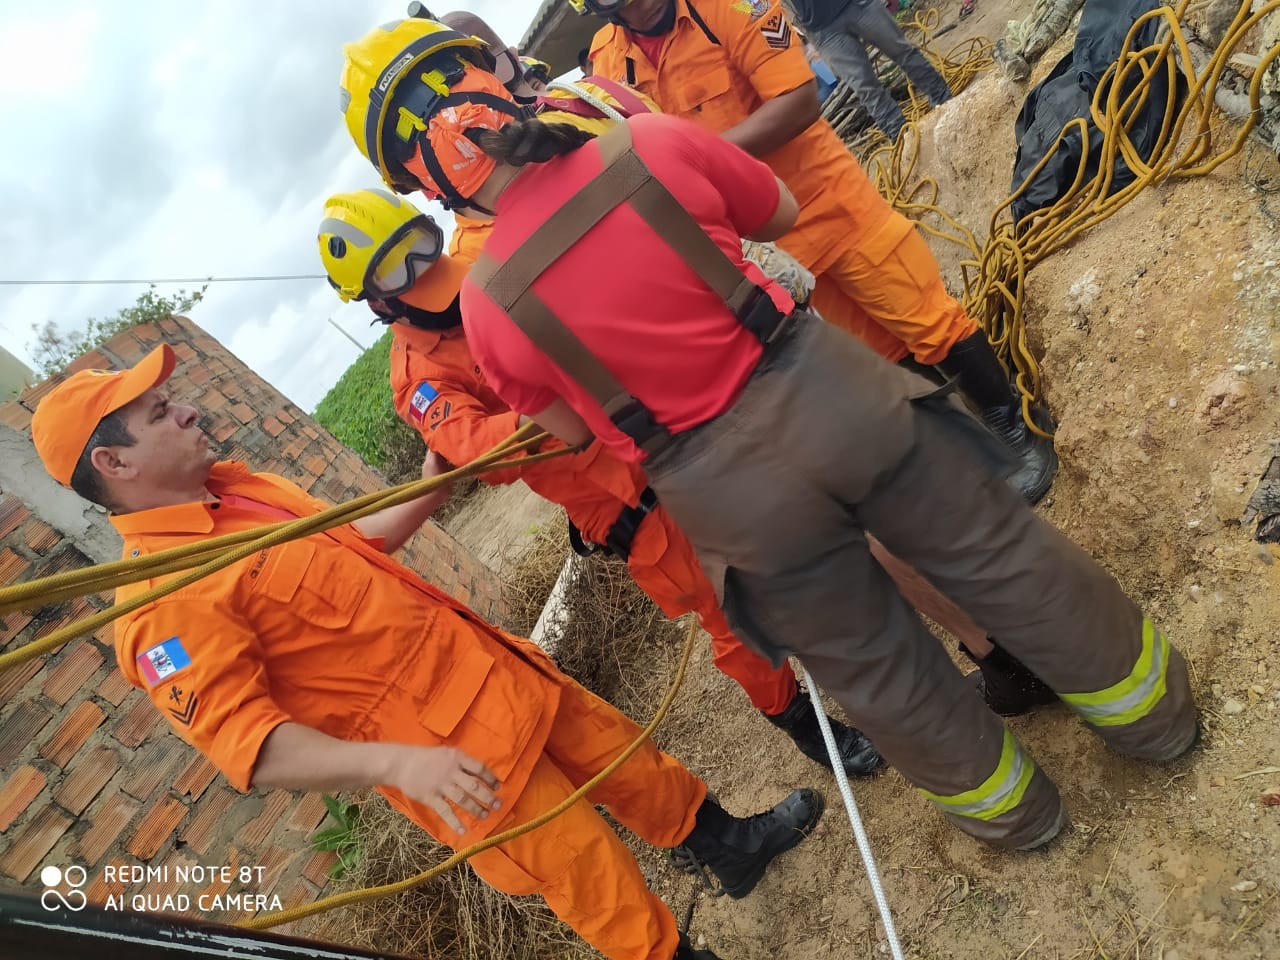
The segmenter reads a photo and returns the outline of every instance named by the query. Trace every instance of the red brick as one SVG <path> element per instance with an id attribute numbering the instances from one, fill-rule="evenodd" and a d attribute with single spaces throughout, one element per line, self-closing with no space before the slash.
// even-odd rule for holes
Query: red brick
<path id="1" fill-rule="evenodd" d="M 62 538 L 61 534 L 51 526 L 38 519 L 32 519 L 23 531 L 24 542 L 33 550 L 41 554 L 45 553 L 59 542 Z"/>
<path id="2" fill-rule="evenodd" d="M 141 696 L 124 717 L 116 724 L 112 734 L 119 743 L 131 749 L 139 746 L 150 736 L 161 721 L 160 713 L 147 697 Z"/>
<path id="3" fill-rule="evenodd" d="M 34 410 L 38 404 L 39 400 L 49 393 L 53 388 L 65 380 L 65 375 L 58 373 L 22 391 L 18 399 L 27 409 Z"/>
<path id="4" fill-rule="evenodd" d="M 111 880 L 108 880 L 104 871 L 90 871 L 90 875 L 95 877 L 85 891 L 88 902 L 95 905 L 103 905 L 109 897 L 121 897 L 128 889 L 130 884 L 113 876 Z"/>
<path id="5" fill-rule="evenodd" d="M 76 855 L 90 865 L 99 863 L 140 810 L 142 805 L 117 791 L 91 817 L 91 826 L 79 839 L 74 848 Z"/>
<path id="6" fill-rule="evenodd" d="M 8 719 L 0 729 L 0 769 L 6 769 L 41 732 L 52 718 L 52 714 L 39 704 L 29 701 L 19 704 L 10 715 Z"/>
<path id="7" fill-rule="evenodd" d="M 43 789 L 47 781 L 45 775 L 40 771 L 30 766 L 23 766 L 11 775 L 0 789 L 0 832 L 6 831 L 37 797 Z"/>
<path id="8" fill-rule="evenodd" d="M 315 851 L 307 860 L 302 869 L 302 876 L 318 886 L 322 886 L 329 881 L 331 868 L 338 862 L 337 854 L 333 851 Z"/>
<path id="9" fill-rule="evenodd" d="M 302 797 L 287 821 L 288 828 L 305 831 L 309 833 L 313 831 L 324 821 L 327 812 L 322 793 L 308 793 Z"/>
<path id="10" fill-rule="evenodd" d="M 183 802 L 173 797 L 162 797 L 157 800 L 140 821 L 126 848 L 129 853 L 141 860 L 148 861 L 168 842 L 175 829 L 186 815 L 187 807 Z"/>
<path id="11" fill-rule="evenodd" d="M 135 689 L 124 676 L 117 666 L 108 675 L 98 686 L 98 695 L 107 702 L 118 707 L 130 693 Z"/>
<path id="12" fill-rule="evenodd" d="M 281 896 L 282 907 L 287 910 L 313 902 L 318 897 L 318 892 L 302 879 L 297 879 L 288 887 L 287 892 Z"/>
<path id="13" fill-rule="evenodd" d="M 16 692 L 21 689 L 34 677 L 38 674 L 45 664 L 45 658 L 37 658 L 23 663 L 6 671 L 0 671 L 0 704 L 8 703 Z M 5 765 L 0 762 L 0 768 Z"/>
<path id="14" fill-rule="evenodd" d="M 0 539 L 6 537 L 30 518 L 30 513 L 20 499 L 11 494 L 0 499 Z"/>
<path id="15" fill-rule="evenodd" d="M 202 854 L 206 854 L 217 830 L 237 796 L 234 792 L 223 787 L 215 791 L 200 804 L 193 819 L 187 824 L 179 835 L 179 840 Z"/>
<path id="16" fill-rule="evenodd" d="M 162 334 L 159 328 L 153 323 L 148 323 L 134 328 L 129 332 L 132 337 L 141 342 L 147 344 L 154 344 L 162 339 Z"/>
<path id="17" fill-rule="evenodd" d="M 111 748 L 98 748 L 78 761 L 74 768 L 53 793 L 53 801 L 77 817 L 83 812 L 117 772 L 121 763 L 119 755 Z"/>
<path id="18" fill-rule="evenodd" d="M 224 443 L 232 436 L 242 428 L 239 425 L 229 420 L 224 421 L 220 421 L 213 427 L 211 432 L 214 439 L 220 443 Z"/>
<path id="19" fill-rule="evenodd" d="M 18 431 L 25 432 L 29 429 L 32 417 L 31 411 L 21 403 L 15 402 L 0 404 L 0 422 Z"/>
<path id="20" fill-rule="evenodd" d="M 318 477 L 326 471 L 328 466 L 328 462 L 324 456 L 316 454 L 309 457 L 303 465 L 304 469 L 310 474 Z"/>
<path id="21" fill-rule="evenodd" d="M 192 749 L 175 736 L 165 736 L 148 745 L 136 753 L 129 767 L 129 774 L 122 784 L 123 790 L 141 801 L 149 800 L 160 786 L 171 784 L 179 769 L 192 756 Z"/>
<path id="22" fill-rule="evenodd" d="M 64 767 L 80 749 L 105 718 L 103 711 L 94 702 L 84 701 L 65 717 L 61 724 L 40 749 L 40 755 L 60 767 Z"/>
<path id="23" fill-rule="evenodd" d="M 176 894 L 181 890 L 184 881 L 180 878 L 184 875 L 179 873 L 180 868 L 187 872 L 198 862 L 176 850 L 170 852 L 161 862 L 150 864 L 159 868 L 160 872 L 157 878 L 145 886 L 141 892 L 143 896 L 159 900 Z"/>
<path id="24" fill-rule="evenodd" d="M 72 697 L 92 676 L 104 662 L 104 658 L 96 646 L 87 642 L 81 642 L 72 647 L 68 652 L 64 650 L 62 657 L 49 672 L 42 688 L 43 693 L 60 706 L 64 706 Z"/>
<path id="25" fill-rule="evenodd" d="M 288 425 L 296 421 L 298 417 L 289 405 L 285 405 L 274 414 L 283 424 Z"/>
<path id="26" fill-rule="evenodd" d="M 200 359 L 198 355 L 189 343 L 173 343 L 172 348 L 179 361 L 185 363 Z M 183 376 L 189 378 L 191 371 L 184 371 Z"/>
<path id="27" fill-rule="evenodd" d="M 206 414 L 217 413 L 224 409 L 227 403 L 225 396 L 217 388 L 212 386 L 204 391 L 196 405 L 201 412 Z"/>
<path id="28" fill-rule="evenodd" d="M 206 384 L 210 379 L 210 374 L 206 367 L 200 364 L 196 364 L 183 372 L 183 378 L 189 383 L 198 386 Z"/>
<path id="29" fill-rule="evenodd" d="M 257 419 L 257 415 L 253 408 L 243 402 L 236 402 L 229 408 L 228 412 L 243 424 L 247 424 Z"/>
<path id="30" fill-rule="evenodd" d="M 10 585 L 24 578 L 32 565 L 28 560 L 10 548 L 0 549 L 0 585 Z"/>
<path id="31" fill-rule="evenodd" d="M 5 647 L 19 635 L 31 622 L 33 618 L 31 614 L 26 612 L 15 612 L 7 615 L 0 623 L 0 648 Z"/>
<path id="32" fill-rule="evenodd" d="M 225 895 L 238 878 L 238 871 L 242 861 L 240 853 L 236 848 L 230 848 L 225 857 L 225 861 L 217 866 L 225 866 L 230 868 L 230 876 L 224 879 L 220 871 L 215 879 L 205 888 L 200 893 L 200 898 L 206 898 L 210 899 Z M 217 919 L 215 916 L 208 919 Z"/>
<path id="33" fill-rule="evenodd" d="M 78 357 L 64 368 L 63 373 L 68 375 L 85 370 L 98 370 L 111 369 L 113 365 L 106 356 L 96 350 L 91 350 Z"/>
<path id="34" fill-rule="evenodd" d="M 174 791 L 180 795 L 189 795 L 193 801 L 197 800 L 210 785 L 217 774 L 217 768 L 208 760 L 202 756 L 197 755 L 179 775 L 173 785 Z"/>
<path id="35" fill-rule="evenodd" d="M 277 437 L 285 430 L 285 425 L 278 419 L 274 416 L 268 416 L 262 422 L 262 429 L 269 435 L 273 437 Z"/>
<path id="36" fill-rule="evenodd" d="M 292 794 L 283 790 L 273 790 L 265 799 L 261 812 L 238 832 L 237 840 L 247 849 L 256 850 L 262 846 L 280 819 L 292 798 Z"/>
<path id="37" fill-rule="evenodd" d="M 245 892 L 250 893 L 270 894 L 279 881 L 285 870 L 297 852 L 273 845 L 251 865 L 261 869 L 255 872 L 255 876 L 262 876 L 261 882 L 248 885 Z"/>
<path id="38" fill-rule="evenodd" d="M 0 860 L 0 871 L 23 883 L 36 868 L 71 825 L 73 820 L 54 807 L 46 807 L 36 814 Z"/>
<path id="39" fill-rule="evenodd" d="M 68 547 L 59 551 L 39 566 L 36 572 L 39 577 L 47 577 L 70 570 L 83 568 L 89 564 L 87 558 L 74 547 Z"/>

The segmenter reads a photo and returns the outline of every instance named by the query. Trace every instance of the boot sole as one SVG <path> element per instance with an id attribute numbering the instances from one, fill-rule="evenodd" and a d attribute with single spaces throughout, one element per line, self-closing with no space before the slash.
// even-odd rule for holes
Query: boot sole
<path id="1" fill-rule="evenodd" d="M 811 801 L 811 814 L 805 823 L 796 828 L 787 836 L 768 848 L 755 869 L 738 883 L 732 887 L 723 886 L 724 893 L 732 899 L 742 899 L 752 892 L 776 857 L 793 848 L 808 837 L 825 812 L 825 800 L 818 791 L 806 790 Z"/>

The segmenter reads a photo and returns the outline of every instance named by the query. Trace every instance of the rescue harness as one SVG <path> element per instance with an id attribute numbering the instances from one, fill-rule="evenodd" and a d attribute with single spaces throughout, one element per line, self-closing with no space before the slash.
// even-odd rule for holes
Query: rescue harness
<path id="1" fill-rule="evenodd" d="M 626 204 L 721 298 L 731 313 L 767 350 L 789 326 L 794 313 L 780 312 L 767 292 L 742 273 L 634 152 L 629 126 L 622 123 L 597 139 L 605 167 L 567 201 L 502 262 L 483 252 L 470 276 L 532 342 L 599 403 L 615 426 L 651 457 L 670 445 L 674 436 L 641 401 L 631 395 L 532 289 L 535 280 L 616 207 Z"/>

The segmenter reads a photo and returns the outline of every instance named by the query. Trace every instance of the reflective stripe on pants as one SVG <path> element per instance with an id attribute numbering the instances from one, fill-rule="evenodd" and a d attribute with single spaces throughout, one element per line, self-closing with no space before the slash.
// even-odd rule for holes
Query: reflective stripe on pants
<path id="1" fill-rule="evenodd" d="M 1020 803 L 1035 772 L 1035 763 L 1006 728 L 999 764 L 995 770 L 979 787 L 954 795 L 942 795 L 920 788 L 919 792 L 948 813 L 987 821 L 1010 812 Z"/>
<path id="2" fill-rule="evenodd" d="M 1102 727 L 1129 725 L 1148 716 L 1166 693 L 1170 646 L 1166 636 L 1148 619 L 1144 617 L 1141 651 L 1130 673 L 1120 681 L 1100 691 L 1091 693 L 1063 693 L 1059 696 L 1091 725 Z"/>

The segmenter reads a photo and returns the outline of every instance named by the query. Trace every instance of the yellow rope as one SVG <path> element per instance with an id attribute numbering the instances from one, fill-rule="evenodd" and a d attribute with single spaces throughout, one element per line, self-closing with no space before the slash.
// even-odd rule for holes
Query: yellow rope
<path id="1" fill-rule="evenodd" d="M 1243 0 L 1229 28 L 1204 69 L 1197 73 L 1181 23 L 1189 0 L 1182 0 L 1176 11 L 1168 6 L 1141 15 L 1130 28 L 1118 57 L 1101 80 L 1090 107 L 1091 119 L 1103 138 L 1099 169 L 1092 178 L 1085 178 L 1091 137 L 1083 119 L 1072 120 L 1025 181 L 992 213 L 986 243 L 979 245 L 974 234 L 937 206 L 938 184 L 932 177 L 915 178 L 919 136 L 910 123 L 895 143 L 884 143 L 865 157 L 864 164 L 883 196 L 930 235 L 961 245 L 971 256 L 961 263 L 964 307 L 981 326 L 1022 394 L 1024 418 L 1033 431 L 1046 435 L 1031 418 L 1030 405 L 1042 397 L 1041 371 L 1026 339 L 1024 308 L 1026 275 L 1036 265 L 1118 211 L 1146 188 L 1174 177 L 1204 176 L 1240 152 L 1259 119 L 1262 78 L 1280 55 L 1280 45 L 1263 53 L 1249 87 L 1251 114 L 1225 149 L 1214 154 L 1213 100 L 1216 87 L 1235 48 L 1262 19 L 1280 8 L 1280 0 L 1274 0 L 1251 13 L 1252 0 Z M 1071 188 L 1050 206 L 1034 212 L 1016 226 L 1009 211 L 1073 131 L 1081 137 L 1081 157 Z M 1150 80 L 1161 72 L 1169 80 L 1164 122 L 1147 161 L 1142 159 L 1127 133 L 1151 96 Z M 1135 50 L 1137 34 L 1151 21 L 1160 20 L 1164 39 Z M 1119 159 L 1136 175 L 1133 181 L 1121 189 L 1108 192 Z M 1175 104 L 1177 73 L 1188 78 L 1188 89 L 1181 108 Z M 1132 80 L 1135 88 L 1121 99 L 1121 91 Z"/>
<path id="2" fill-rule="evenodd" d="M 377 900 L 406 892 L 442 874 L 477 854 L 537 829 L 568 810 L 626 762 L 653 733 L 665 718 L 683 681 L 697 634 L 698 622 L 690 615 L 686 638 L 673 680 L 651 720 L 638 737 L 616 758 L 589 780 L 554 807 L 531 820 L 485 839 L 454 853 L 439 864 L 414 876 L 387 884 L 337 894 L 307 905 L 251 918 L 239 925 L 252 929 L 265 929 L 345 906 Z"/>
<path id="3" fill-rule="evenodd" d="M 52 602 L 146 580 L 182 570 L 190 571 L 149 589 L 130 600 L 72 623 L 43 638 L 0 655 L 0 671 L 11 668 L 92 632 L 122 616 L 178 590 L 259 551 L 347 523 L 387 507 L 410 501 L 460 479 L 511 466 L 509 458 L 544 442 L 545 436 L 530 424 L 471 463 L 435 477 L 410 482 L 354 500 L 309 517 L 267 525 L 143 557 L 88 568 L 0 589 L 0 615 L 15 610 L 36 608 Z M 521 457 L 519 464 L 523 466 L 572 453 L 568 448 Z"/>

